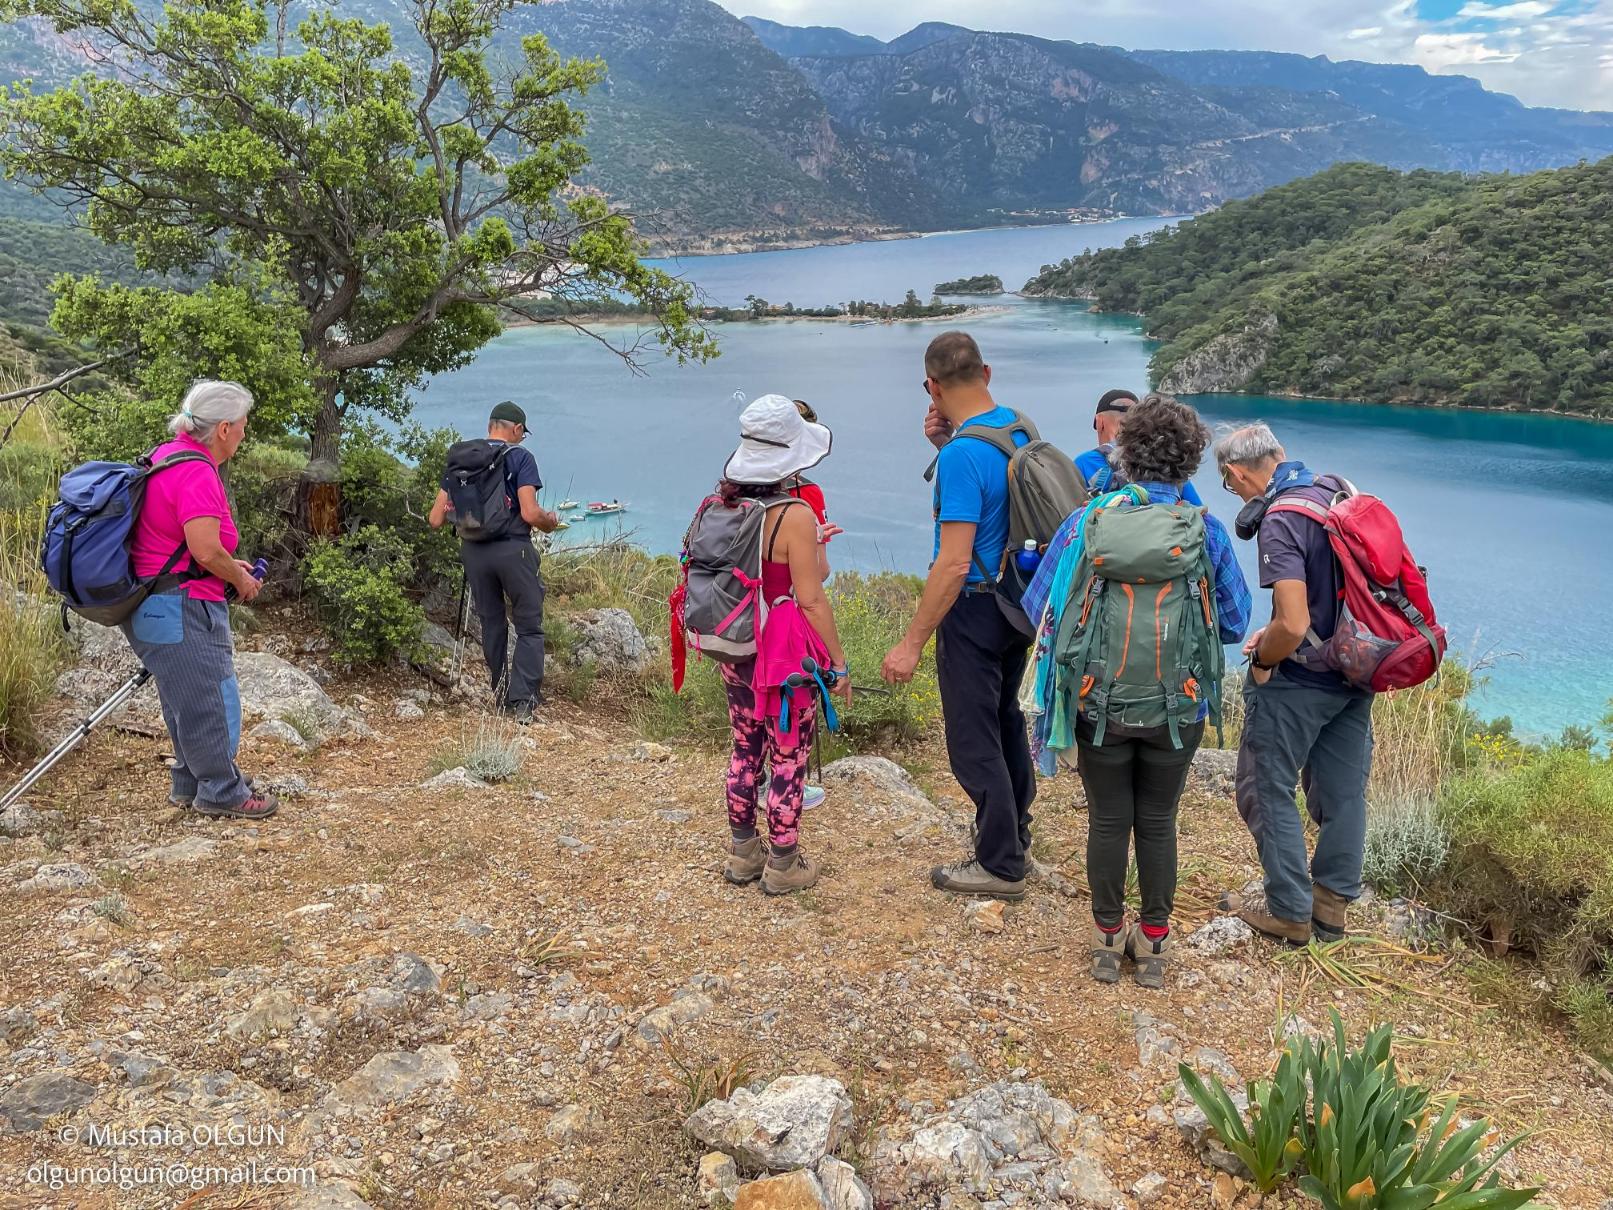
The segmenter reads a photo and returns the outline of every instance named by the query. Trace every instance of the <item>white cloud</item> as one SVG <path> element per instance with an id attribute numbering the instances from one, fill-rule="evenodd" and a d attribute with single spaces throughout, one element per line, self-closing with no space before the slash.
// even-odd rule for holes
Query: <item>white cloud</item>
<path id="1" fill-rule="evenodd" d="M 1469 33 L 1423 34 L 1418 36 L 1413 44 L 1418 63 L 1431 70 L 1438 71 L 1447 67 L 1513 62 L 1518 56 L 1491 47 L 1485 43 L 1485 35 Z"/>
<path id="2" fill-rule="evenodd" d="M 1518 20 L 1544 16 L 1552 12 L 1556 5 L 1542 0 L 1522 0 L 1516 3 L 1493 5 L 1476 0 L 1471 0 L 1458 12 L 1457 17 L 1484 20 Z"/>
<path id="3" fill-rule="evenodd" d="M 1354 40 L 1378 38 L 1383 32 L 1383 26 L 1372 26 L 1350 30 L 1346 37 Z"/>

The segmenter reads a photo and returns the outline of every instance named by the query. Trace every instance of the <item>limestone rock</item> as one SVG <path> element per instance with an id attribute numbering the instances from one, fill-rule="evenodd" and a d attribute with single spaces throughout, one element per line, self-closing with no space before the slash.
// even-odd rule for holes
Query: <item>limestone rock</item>
<path id="1" fill-rule="evenodd" d="M 1250 1174 L 1242 1160 L 1225 1148 L 1213 1131 L 1206 1116 L 1191 1099 L 1184 1086 L 1178 1080 L 1175 1098 L 1169 1110 L 1170 1117 L 1182 1137 L 1198 1154 L 1204 1162 L 1229 1174 L 1246 1177 Z M 1236 1108 L 1246 1115 L 1249 1107 L 1247 1093 L 1243 1085 L 1234 1083 L 1226 1088 L 1229 1097 Z"/>
<path id="2" fill-rule="evenodd" d="M 237 652 L 234 661 L 242 708 L 245 713 L 271 719 L 283 719 L 289 715 L 305 718 L 324 735 L 368 736 L 370 730 L 358 717 L 338 706 L 311 676 L 283 659 L 266 652 Z"/>
<path id="3" fill-rule="evenodd" d="M 636 1029 L 636 1036 L 643 1044 L 656 1045 L 677 1031 L 678 1027 L 699 1019 L 709 1013 L 714 1006 L 710 997 L 698 992 L 678 996 L 669 1004 L 653 1010 L 641 1019 Z"/>
<path id="4" fill-rule="evenodd" d="M 218 842 L 208 837 L 192 834 L 168 845 L 149 848 L 130 857 L 127 863 L 132 870 L 161 865 L 166 866 L 190 864 L 217 856 Z"/>
<path id="5" fill-rule="evenodd" d="M 295 1193 L 290 1199 L 279 1204 L 281 1210 L 372 1210 L 371 1205 L 360 1196 L 352 1186 L 343 1181 Z"/>
<path id="6" fill-rule="evenodd" d="M 331 1092 L 329 1108 L 372 1108 L 400 1102 L 422 1089 L 433 1086 L 448 1087 L 457 1083 L 461 1075 L 460 1067 L 447 1045 L 425 1045 L 417 1052 L 396 1051 L 377 1054 Z"/>
<path id="7" fill-rule="evenodd" d="M 91 985 L 126 995 L 136 989 L 148 974 L 156 970 L 155 965 L 126 953 L 111 956 L 90 972 L 88 978 Z"/>
<path id="8" fill-rule="evenodd" d="M 589 1131 L 595 1123 L 595 1115 L 591 1109 L 575 1103 L 563 1107 L 552 1116 L 544 1131 L 546 1137 L 563 1146 L 573 1143 Z"/>
<path id="9" fill-rule="evenodd" d="M 780 1077 L 758 1094 L 742 1087 L 726 1100 L 710 1101 L 685 1120 L 684 1128 L 699 1141 L 733 1156 L 743 1167 L 755 1170 L 778 1171 L 811 1166 L 836 1149 L 851 1128 L 854 1106 L 838 1080 L 816 1075 Z"/>
<path id="10" fill-rule="evenodd" d="M 29 1132 L 41 1129 L 49 1119 L 59 1114 L 72 1112 L 89 1103 L 96 1093 L 94 1086 L 58 1070 L 44 1072 L 20 1081 L 0 1096 L 0 1116 L 8 1120 L 12 1131 Z"/>
<path id="11" fill-rule="evenodd" d="M 928 797 L 917 785 L 903 767 L 886 758 L 869 756 L 853 756 L 839 759 L 824 768 L 822 777 L 826 786 L 836 783 L 854 785 L 858 783 L 891 801 L 893 805 L 928 811 L 932 805 Z"/>
<path id="12" fill-rule="evenodd" d="M 1219 797 L 1230 798 L 1235 794 L 1238 753 L 1236 749 L 1213 749 L 1201 746 L 1193 756 L 1189 773 L 1190 780 L 1203 791 Z"/>
<path id="13" fill-rule="evenodd" d="M 754 1181 L 741 1186 L 734 1201 L 734 1210 L 828 1210 L 823 1190 L 815 1174 L 805 1170 L 797 1170 L 786 1174 Z"/>
<path id="14" fill-rule="evenodd" d="M 1184 943 L 1187 948 L 1205 956 L 1223 956 L 1249 944 L 1255 937 L 1255 931 L 1241 919 L 1235 916 L 1219 916 L 1212 919 L 1193 932 Z"/>
<path id="15" fill-rule="evenodd" d="M 40 866 L 34 871 L 33 876 L 19 883 L 16 888 L 19 893 L 45 893 L 80 890 L 97 886 L 98 882 L 96 876 L 77 863 L 60 863 Z"/>
<path id="16" fill-rule="evenodd" d="M 259 723 L 247 732 L 247 739 L 266 740 L 281 743 L 298 751 L 311 751 L 318 746 L 307 741 L 299 731 L 290 724 L 280 719 L 272 719 Z"/>
<path id="17" fill-rule="evenodd" d="M 438 993 L 441 988 L 441 971 L 436 965 L 413 953 L 398 953 L 393 957 L 387 981 L 390 986 L 397 990 L 410 995 L 428 995 Z"/>
<path id="18" fill-rule="evenodd" d="M 425 711 L 420 705 L 412 701 L 400 700 L 394 704 L 393 717 L 401 721 L 417 721 L 425 718 Z"/>
<path id="19" fill-rule="evenodd" d="M 963 1199 L 993 1196 L 1005 1204 L 1056 1205 L 1062 1201 L 1105 1210 L 1126 1206 L 1125 1198 L 1111 1184 L 1105 1166 L 1107 1147 L 1097 1118 L 1076 1113 L 1068 1103 L 1051 1096 L 1041 1084 L 1002 1081 L 952 1101 L 945 1110 L 916 1122 L 909 1138 L 890 1131 L 876 1143 L 873 1170 L 873 1190 L 880 1204 L 971 1204 Z"/>
<path id="20" fill-rule="evenodd" d="M 572 618 L 571 623 L 578 633 L 572 652 L 574 660 L 580 665 L 590 665 L 606 676 L 640 674 L 648 668 L 653 657 L 644 637 L 627 611 L 619 608 L 608 608 L 583 613 Z"/>
<path id="21" fill-rule="evenodd" d="M 852 1166 L 831 1156 L 825 1156 L 814 1169 L 823 1192 L 824 1204 L 831 1210 L 876 1210 L 871 1190 L 858 1176 Z"/>
<path id="22" fill-rule="evenodd" d="M 976 931 L 987 934 L 995 934 L 1003 932 L 1005 904 L 1000 900 L 975 900 L 968 903 L 965 909 L 965 917 Z"/>
<path id="23" fill-rule="evenodd" d="M 245 1039 L 288 1033 L 295 1027 L 298 1017 L 297 1007 L 290 994 L 282 989 L 272 989 L 256 996 L 245 1011 L 233 1018 L 225 1029 L 232 1038 Z"/>
<path id="24" fill-rule="evenodd" d="M 1184 1049 L 1180 1035 L 1174 1027 L 1161 1022 L 1146 1012 L 1133 1012 L 1132 1021 L 1140 1065 L 1144 1068 L 1167 1065 L 1173 1071 Z"/>
<path id="25" fill-rule="evenodd" d="M 634 746 L 629 755 L 632 760 L 645 762 L 662 763 L 675 759 L 675 753 L 669 748 L 661 744 L 647 741 L 643 741 Z"/>
<path id="26" fill-rule="evenodd" d="M 38 810 L 25 801 L 17 801 L 0 813 L 0 835 L 16 839 L 39 834 L 61 825 L 63 817 L 60 811 Z"/>
<path id="27" fill-rule="evenodd" d="M 421 784 L 420 789 L 439 791 L 456 789 L 475 790 L 485 790 L 491 788 L 489 783 L 473 775 L 463 765 L 439 773 Z"/>
<path id="28" fill-rule="evenodd" d="M 511 1165 L 500 1174 L 496 1182 L 499 1191 L 513 1194 L 529 1196 L 536 1193 L 539 1187 L 539 1180 L 544 1168 L 540 1164 L 527 1162 Z"/>
<path id="29" fill-rule="evenodd" d="M 713 1206 L 721 1200 L 732 1203 L 737 1195 L 740 1185 L 737 1168 L 732 1157 L 722 1152 L 710 1152 L 703 1156 L 699 1163 L 697 1178 L 697 1193 L 704 1205 Z"/>
<path id="30" fill-rule="evenodd" d="M 1158 1202 L 1163 1196 L 1169 1184 L 1168 1178 L 1156 1171 L 1147 1174 L 1137 1180 L 1132 1187 L 1132 1193 L 1140 1206 L 1149 1206 Z"/>

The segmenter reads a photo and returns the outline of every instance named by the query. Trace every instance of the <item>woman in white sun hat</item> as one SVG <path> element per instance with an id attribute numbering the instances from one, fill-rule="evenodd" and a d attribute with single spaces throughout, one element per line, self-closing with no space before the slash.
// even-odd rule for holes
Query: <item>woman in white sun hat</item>
<path id="1" fill-rule="evenodd" d="M 770 607 L 757 658 L 719 666 L 727 694 L 734 749 L 727 777 L 727 800 L 732 848 L 724 876 L 736 885 L 760 880 L 765 893 L 785 894 L 815 885 L 820 868 L 799 846 L 799 823 L 817 708 L 810 694 L 794 693 L 782 726 L 773 676 L 781 665 L 800 669 L 803 650 L 823 651 L 840 678 L 832 691 L 851 702 L 846 662 L 823 581 L 820 559 L 820 528 L 812 509 L 787 493 L 790 483 L 828 456 L 832 439 L 827 427 L 805 421 L 791 398 L 771 393 L 754 400 L 740 417 L 741 442 L 726 464 L 718 487 L 719 507 L 737 508 L 743 499 L 771 502 L 763 524 L 762 592 Z M 756 814 L 765 786 L 766 842 L 758 832 Z"/>

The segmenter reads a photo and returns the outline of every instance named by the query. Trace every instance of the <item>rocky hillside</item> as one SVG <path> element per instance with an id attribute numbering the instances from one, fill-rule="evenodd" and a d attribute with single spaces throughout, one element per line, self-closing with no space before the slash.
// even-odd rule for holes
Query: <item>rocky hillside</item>
<path id="1" fill-rule="evenodd" d="M 805 818 L 803 840 L 827 867 L 813 892 L 775 900 L 723 882 L 722 755 L 643 742 L 601 689 L 597 705 L 553 705 L 529 732 L 503 730 L 469 699 L 401 673 L 359 681 L 330 677 L 315 641 L 284 617 L 244 642 L 245 766 L 283 795 L 281 814 L 261 824 L 209 822 L 166 805 L 165 740 L 147 702 L 91 739 L 0 824 L 0 1205 L 51 1203 L 46 1166 L 258 1165 L 257 1185 L 201 1174 L 191 1206 L 273 1204 L 284 1210 L 777 1207 L 858 1210 L 1008 1205 L 1177 1210 L 1261 1205 L 1178 1085 L 1178 1061 L 1231 1083 L 1264 1075 L 1285 1036 L 1313 1029 L 1336 1006 L 1353 1034 L 1392 1018 L 1402 1066 L 1510 1132 L 1536 1131 L 1507 1164 L 1508 1177 L 1545 1184 L 1547 1206 L 1596 1208 L 1613 1182 L 1613 1089 L 1561 1034 L 1485 1003 L 1459 969 L 1469 952 L 1430 915 L 1399 901 L 1364 906 L 1346 983 L 1302 954 L 1280 954 L 1212 910 L 1217 890 L 1250 877 L 1254 850 L 1229 800 L 1226 756 L 1203 753 L 1182 816 L 1181 946 L 1166 992 L 1095 985 L 1085 974 L 1084 809 L 1071 778 L 1045 784 L 1037 809 L 1038 878 L 1023 904 L 970 903 L 931 892 L 924 873 L 965 845 L 970 812 L 932 743 L 826 768 L 827 802 Z M 121 640 L 101 631 L 61 690 L 94 701 L 127 669 Z M 173 1207 L 172 1188 L 75 1188 L 78 1207 Z M 1292 1186 L 1263 1206 L 1301 1206 Z M 77 716 L 64 701 L 46 732 Z M 269 1168 L 296 1188 L 263 1185 Z"/>

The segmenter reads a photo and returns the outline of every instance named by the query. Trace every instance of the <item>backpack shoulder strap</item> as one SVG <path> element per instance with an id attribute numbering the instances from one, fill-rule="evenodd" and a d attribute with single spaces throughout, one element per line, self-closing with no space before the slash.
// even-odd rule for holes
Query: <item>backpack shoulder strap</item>
<path id="1" fill-rule="evenodd" d="M 1266 511 L 1266 515 L 1282 512 L 1294 513 L 1305 516 L 1325 526 L 1329 518 L 1329 510 L 1327 506 L 1310 498 L 1295 496 L 1291 500 L 1280 496 Z"/>
<path id="2" fill-rule="evenodd" d="M 1014 437 L 1016 433 L 1026 436 L 1026 444 L 1040 440 L 1039 432 L 1034 423 L 1016 410 L 1012 423 L 1000 426 L 968 425 L 957 432 L 953 438 L 970 438 L 984 442 L 997 449 L 1011 459 L 1024 445 L 1015 442 Z"/>

